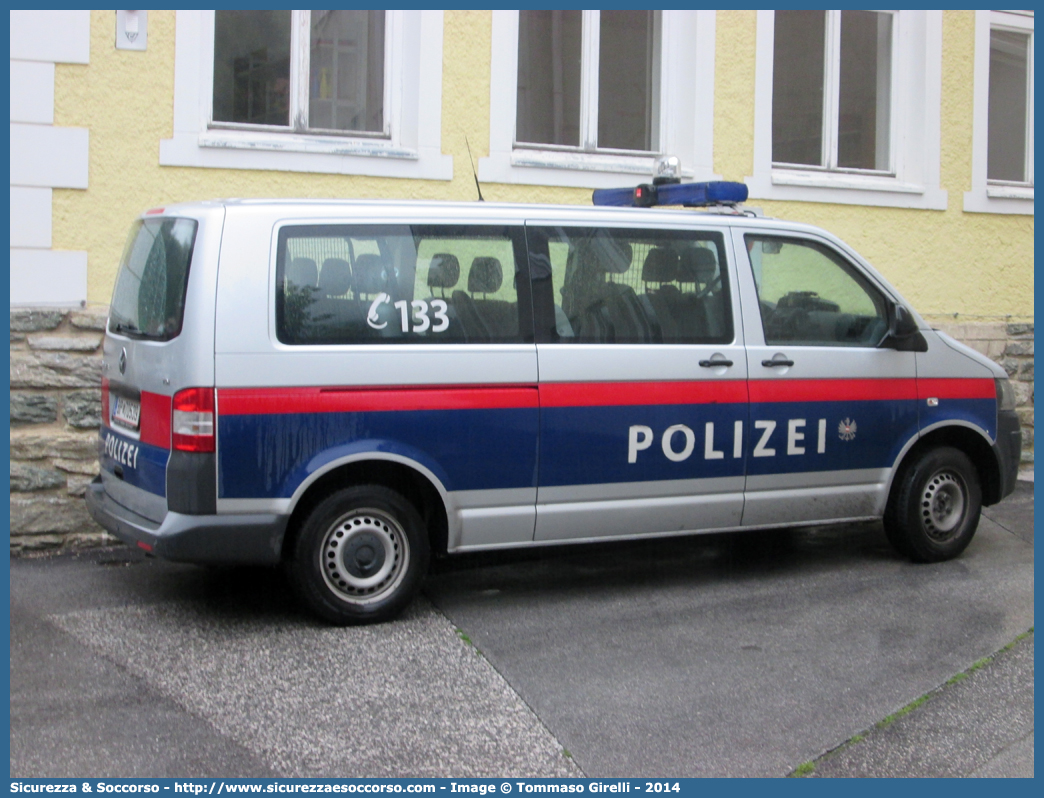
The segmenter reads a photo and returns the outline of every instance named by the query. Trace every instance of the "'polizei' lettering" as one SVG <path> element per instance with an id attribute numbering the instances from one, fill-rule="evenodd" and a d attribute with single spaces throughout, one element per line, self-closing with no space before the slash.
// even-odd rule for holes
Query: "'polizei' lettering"
<path id="1" fill-rule="evenodd" d="M 106 435 L 104 446 L 106 455 L 120 464 L 132 468 L 136 468 L 139 451 L 139 446 L 112 435 Z"/>
<path id="2" fill-rule="evenodd" d="M 683 424 L 675 424 L 664 430 L 660 437 L 660 444 L 664 457 L 673 462 L 682 462 L 690 458 L 697 449 L 696 433 L 689 427 Z M 786 456 L 804 456 L 809 449 L 806 442 L 807 419 L 789 419 L 786 423 Z M 635 424 L 628 428 L 628 463 L 637 463 L 639 453 L 652 447 L 656 437 L 652 427 Z M 753 425 L 758 437 L 752 453 L 753 457 L 773 457 L 778 454 L 772 439 L 778 425 L 775 420 L 756 420 Z M 704 426 L 703 460 L 724 460 L 726 456 L 728 432 L 719 440 L 715 438 L 715 422 L 706 422 Z M 734 421 L 733 426 L 731 456 L 734 460 L 743 457 L 743 421 Z M 826 450 L 826 419 L 817 419 L 816 423 L 816 454 L 824 454 Z"/>

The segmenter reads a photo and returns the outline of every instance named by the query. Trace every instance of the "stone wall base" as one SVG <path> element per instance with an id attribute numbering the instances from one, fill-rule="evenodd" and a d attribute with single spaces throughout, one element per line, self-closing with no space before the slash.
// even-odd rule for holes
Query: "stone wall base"
<path id="1" fill-rule="evenodd" d="M 105 326 L 107 307 L 68 311 L 49 309 L 11 311 L 10 372 L 11 376 L 10 463 L 11 495 L 11 551 L 20 553 L 50 549 L 110 544 L 117 541 L 94 523 L 87 512 L 83 497 L 87 485 L 98 472 L 97 450 L 98 430 L 101 421 L 100 394 L 101 341 Z M 1023 432 L 1023 465 L 1032 469 L 1034 433 L 1033 346 L 1033 324 L 962 322 L 946 320 L 934 325 L 1003 365 L 1014 383 Z"/>
<path id="2" fill-rule="evenodd" d="M 1030 323 L 931 321 L 933 326 L 995 361 L 1006 370 L 1015 390 L 1017 409 L 1022 427 L 1022 462 L 1024 466 L 1032 468 L 1034 459 L 1034 325 Z"/>

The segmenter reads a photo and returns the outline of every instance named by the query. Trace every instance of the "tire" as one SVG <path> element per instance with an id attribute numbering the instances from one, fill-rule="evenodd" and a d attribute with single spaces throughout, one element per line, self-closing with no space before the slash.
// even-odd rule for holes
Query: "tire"
<path id="1" fill-rule="evenodd" d="M 952 447 L 939 447 L 922 452 L 900 475 L 884 520 L 885 531 L 890 542 L 899 552 L 915 562 L 939 562 L 957 557 L 969 544 L 977 528 L 981 510 L 981 487 L 978 473 L 968 456 Z"/>
<path id="2" fill-rule="evenodd" d="M 394 618 L 408 605 L 418 590 L 428 567 L 429 545 L 426 530 L 417 509 L 399 493 L 380 485 L 361 485 L 338 490 L 319 502 L 305 519 L 295 542 L 289 570 L 292 584 L 301 601 L 312 611 L 327 621 L 339 625 L 380 622 Z"/>

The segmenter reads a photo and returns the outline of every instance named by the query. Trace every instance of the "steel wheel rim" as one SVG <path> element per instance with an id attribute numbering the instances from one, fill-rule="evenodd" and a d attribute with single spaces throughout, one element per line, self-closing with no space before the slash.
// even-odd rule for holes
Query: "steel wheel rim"
<path id="1" fill-rule="evenodd" d="M 936 541 L 945 541 L 953 538 L 963 519 L 967 505 L 967 489 L 962 478 L 956 473 L 949 471 L 940 471 L 933 475 L 928 481 L 923 492 L 920 509 L 923 524 L 928 535 Z"/>
<path id="2" fill-rule="evenodd" d="M 395 590 L 403 580 L 409 561 L 409 549 L 404 529 L 394 517 L 380 510 L 366 508 L 352 511 L 342 516 L 328 528 L 320 550 L 320 569 L 327 586 L 344 600 L 359 604 L 365 604 L 379 600 Z"/>

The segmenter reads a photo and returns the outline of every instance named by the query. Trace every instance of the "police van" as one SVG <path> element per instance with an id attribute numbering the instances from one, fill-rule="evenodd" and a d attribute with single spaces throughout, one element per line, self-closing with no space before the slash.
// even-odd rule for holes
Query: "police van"
<path id="1" fill-rule="evenodd" d="M 960 555 L 976 531 L 981 507 L 998 502 L 1015 488 L 1021 433 L 1006 372 L 988 359 L 928 326 L 885 279 L 845 243 L 821 229 L 744 212 L 745 185 L 682 183 L 665 179 L 633 189 L 596 192 L 592 207 L 424 202 L 227 200 L 176 205 L 147 211 L 133 224 L 119 267 L 104 344 L 99 476 L 86 493 L 91 515 L 115 536 L 160 558 L 197 563 L 285 564 L 303 604 L 333 624 L 384 620 L 403 610 L 419 588 L 432 554 L 882 519 L 890 543 L 911 560 L 931 563 Z"/>

